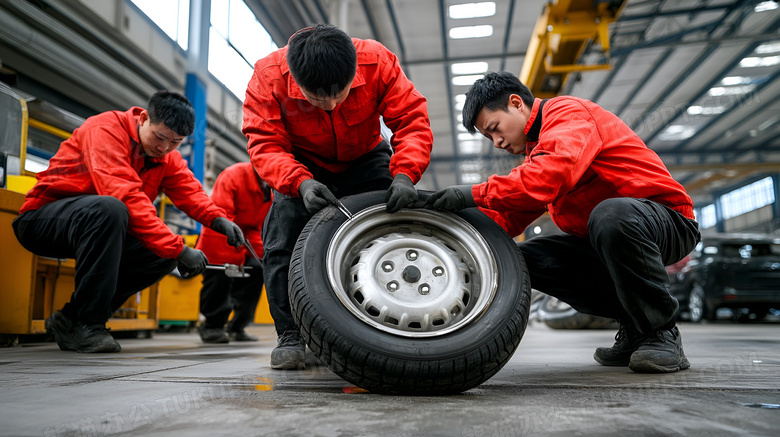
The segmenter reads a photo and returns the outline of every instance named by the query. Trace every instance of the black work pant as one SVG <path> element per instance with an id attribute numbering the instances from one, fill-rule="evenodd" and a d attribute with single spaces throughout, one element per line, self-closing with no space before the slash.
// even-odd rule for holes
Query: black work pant
<path id="1" fill-rule="evenodd" d="M 62 309 L 63 313 L 72 320 L 90 324 L 105 323 L 118 308 L 131 296 L 154 283 L 176 267 L 176 260 L 161 258 L 146 248 L 134 237 L 127 233 L 129 214 L 126 206 L 119 200 L 111 196 L 84 195 L 51 202 L 37 210 L 25 212 L 13 221 L 14 231 L 21 245 L 31 252 L 41 256 L 56 258 L 76 258 L 75 289 L 70 301 Z"/>
<path id="2" fill-rule="evenodd" d="M 588 221 L 589 239 L 568 235 L 557 235 L 534 238 L 517 244 L 525 259 L 533 288 L 562 300 L 580 312 L 617 319 L 624 323 L 632 324 L 637 331 L 644 334 L 674 326 L 679 304 L 670 292 L 669 279 L 665 267 L 680 260 L 690 252 L 700 240 L 698 224 L 667 207 L 646 199 L 616 198 L 603 201 L 593 211 Z"/>
<path id="3" fill-rule="evenodd" d="M 298 237 L 312 215 L 305 207 L 302 198 L 287 196 L 275 191 L 273 202 L 265 221 L 262 232 L 264 247 L 263 263 L 264 267 L 264 277 L 270 311 L 278 334 L 296 327 L 291 312 L 288 293 L 288 275 L 291 256 Z M 336 197 L 341 197 L 365 192 L 388 189 L 393 180 L 389 170 L 391 150 L 387 143 L 383 142 L 373 150 L 355 161 L 345 172 L 333 173 L 319 167 L 299 157 L 297 158 L 314 174 L 314 179 L 326 185 Z"/>
<path id="4" fill-rule="evenodd" d="M 235 332 L 241 331 L 252 322 L 255 316 L 255 311 L 262 293 L 263 281 L 263 273 L 262 266 L 255 259 L 248 259 L 244 265 L 251 268 L 246 271 L 250 277 L 242 278 L 227 277 L 224 271 L 214 270 L 206 270 L 203 274 L 203 285 L 200 295 L 200 312 L 207 318 L 203 326 L 208 329 L 224 328 L 232 310 L 233 316 L 228 325 L 228 331 Z"/>

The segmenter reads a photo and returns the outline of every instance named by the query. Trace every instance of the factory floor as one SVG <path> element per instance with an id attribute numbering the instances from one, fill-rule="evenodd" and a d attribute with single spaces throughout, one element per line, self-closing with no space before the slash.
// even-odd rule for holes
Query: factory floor
<path id="1" fill-rule="evenodd" d="M 780 436 L 780 323 L 738 323 L 680 324 L 684 346 L 692 367 L 684 372 L 656 375 L 636 374 L 624 367 L 602 367 L 591 358 L 595 347 L 612 345 L 614 331 L 561 331 L 536 322 L 530 324 L 515 355 L 497 375 L 478 387 L 458 395 L 442 397 L 404 397 L 372 394 L 350 385 L 311 358 L 305 371 L 278 371 L 270 369 L 269 358 L 276 341 L 271 325 L 251 325 L 247 331 L 261 338 L 257 343 L 202 344 L 196 332 L 156 333 L 152 339 L 120 339 L 122 353 L 94 355 L 60 351 L 54 342 L 27 343 L 0 349 L 0 436 L 365 436 L 498 436 Z"/>

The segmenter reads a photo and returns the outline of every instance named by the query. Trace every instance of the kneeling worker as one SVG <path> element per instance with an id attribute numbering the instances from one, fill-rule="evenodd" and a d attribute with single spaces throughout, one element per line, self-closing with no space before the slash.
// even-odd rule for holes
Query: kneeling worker
<path id="1" fill-rule="evenodd" d="M 621 324 L 614 346 L 597 348 L 593 358 L 604 366 L 628 366 L 632 371 L 645 373 L 674 372 L 689 368 L 676 320 L 679 304 L 669 291 L 669 280 L 665 267 L 680 260 L 692 250 L 700 239 L 698 225 L 694 218 L 692 201 L 680 184 L 674 180 L 660 158 L 618 117 L 590 101 L 570 96 L 560 96 L 545 100 L 535 98 L 527 86 L 509 72 L 490 73 L 476 82 L 467 94 L 463 112 L 463 125 L 471 133 L 479 131 L 499 148 L 515 155 L 525 155 L 524 161 L 507 175 L 493 175 L 481 184 L 449 187 L 434 194 L 427 201 L 427 207 L 454 211 L 479 205 L 512 235 L 517 235 L 545 211 L 565 234 L 535 237 L 518 245 L 527 264 L 532 286 L 569 304 L 580 312 L 617 319 Z"/>
<path id="2" fill-rule="evenodd" d="M 240 228 L 226 218 L 225 212 L 213 203 L 176 149 L 194 129 L 195 116 L 193 108 L 185 96 L 161 90 L 152 96 L 146 109 L 133 107 L 126 111 L 110 111 L 90 117 L 63 142 L 46 170 L 37 175 L 37 183 L 29 192 L 13 225 L 18 241 L 28 250 L 38 255 L 59 258 L 76 258 L 75 290 L 70 301 L 45 321 L 47 332 L 54 335 L 60 349 L 81 352 L 119 352 L 121 347 L 106 330 L 106 321 L 131 296 L 154 283 L 177 266 L 184 275 L 200 274 L 205 270 L 207 258 L 201 251 L 186 247 L 181 237 L 173 233 L 158 216 L 153 201 L 162 191 L 172 200 L 175 206 L 196 220 L 227 236 L 229 244 L 236 246 L 245 243 Z"/>
<path id="3" fill-rule="evenodd" d="M 270 187 L 257 175 L 251 163 L 245 162 L 232 165 L 221 172 L 215 183 L 212 198 L 214 203 L 225 210 L 228 216 L 241 228 L 248 244 L 257 252 L 253 254 L 245 247 L 239 248 L 230 247 L 224 235 L 219 234 L 208 228 L 203 229 L 195 248 L 202 250 L 213 264 L 235 264 L 252 268 L 244 270 L 249 277 L 229 277 L 221 270 L 208 270 L 203 273 L 203 285 L 200 296 L 200 311 L 206 318 L 205 323 L 198 330 L 203 343 L 227 343 L 231 339 L 238 341 L 258 341 L 257 337 L 249 336 L 244 329 L 254 318 L 256 308 L 261 295 L 263 284 L 263 271 L 260 262 L 255 259 L 254 255 L 262 257 L 263 247 L 261 236 L 262 227 L 271 204 L 272 199 Z M 232 310 L 233 318 L 227 323 Z"/>

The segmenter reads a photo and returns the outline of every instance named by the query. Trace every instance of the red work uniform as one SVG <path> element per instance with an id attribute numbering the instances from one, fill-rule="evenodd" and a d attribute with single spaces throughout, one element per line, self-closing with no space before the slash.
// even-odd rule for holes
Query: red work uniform
<path id="1" fill-rule="evenodd" d="M 581 237 L 588 235 L 588 219 L 592 210 L 605 199 L 620 197 L 644 198 L 669 207 L 693 220 L 693 202 L 680 184 L 674 180 L 660 158 L 618 117 L 590 101 L 570 96 L 554 97 L 545 102 L 538 142 L 528 142 L 524 162 L 506 175 L 493 175 L 486 182 L 472 186 L 472 191 L 475 201 L 513 236 L 519 235 L 533 221 L 547 211 L 555 224 L 564 232 Z M 538 115 L 540 99 L 536 99 L 524 132 L 529 132 Z"/>
<path id="2" fill-rule="evenodd" d="M 246 92 L 243 132 L 248 137 L 248 151 L 252 162 L 262 178 L 278 192 L 269 213 L 263 237 L 266 247 L 264 258 L 265 284 L 271 312 L 278 335 L 295 328 L 289 305 L 287 281 L 290 257 L 299 234 L 311 216 L 305 208 L 299 196 L 299 187 L 304 180 L 315 179 L 327 186 L 336 197 L 377 190 L 387 190 L 395 176 L 402 172 L 416 184 L 429 164 L 433 137 L 427 112 L 427 102 L 403 72 L 396 56 L 377 41 L 353 39 L 357 54 L 356 72 L 346 99 L 330 111 L 324 111 L 308 102 L 291 74 L 287 61 L 287 46 L 278 50 L 257 62 Z M 380 116 L 393 133 L 391 141 L 394 154 L 382 138 Z"/>
<path id="3" fill-rule="evenodd" d="M 162 258 L 176 259 L 184 247 L 182 237 L 175 234 L 159 218 L 153 202 L 162 191 L 171 199 L 176 207 L 200 223 L 209 224 L 218 217 L 225 217 L 225 212 L 212 203 L 178 151 L 173 151 L 159 158 L 145 157 L 138 136 L 138 118 L 142 108 L 134 107 L 125 112 L 110 111 L 88 118 L 81 127 L 76 129 L 71 137 L 63 142 L 55 156 L 51 158 L 48 169 L 37 174 L 37 183 L 28 193 L 20 211 L 36 210 L 49 203 L 60 199 L 88 194 L 110 196 L 118 199 L 127 206 L 130 216 L 127 232 L 135 237 L 147 248 Z"/>
<path id="4" fill-rule="evenodd" d="M 255 260 L 245 246 L 241 246 L 237 249 L 227 244 L 227 237 L 208 228 L 203 228 L 195 248 L 204 251 L 211 264 L 228 264 L 245 265 L 252 268 L 245 270 L 249 277 L 241 278 L 231 278 L 226 276 L 224 272 L 217 270 L 207 270 L 203 275 L 203 285 L 200 296 L 200 311 L 206 319 L 201 331 L 201 337 L 208 342 L 208 338 L 203 330 L 223 330 L 227 324 L 227 331 L 232 334 L 245 335 L 244 328 L 253 321 L 256 307 L 261 296 L 263 284 L 263 272 L 261 263 Z M 260 258 L 263 254 L 263 244 L 261 233 L 264 222 L 272 203 L 272 197 L 269 189 L 256 173 L 251 163 L 244 162 L 230 165 L 217 177 L 211 197 L 215 204 L 223 208 L 227 213 L 227 217 L 240 227 L 248 244 L 250 244 Z M 232 310 L 234 318 L 227 322 Z"/>
<path id="5" fill-rule="evenodd" d="M 313 177 L 312 172 L 294 157 L 294 153 L 331 172 L 338 173 L 348 168 L 352 162 L 375 148 L 382 140 L 380 129 L 380 116 L 393 132 L 392 145 L 395 151 L 389 164 L 392 177 L 402 172 L 416 184 L 430 162 L 430 154 L 433 138 L 427 113 L 427 102 L 402 71 L 396 56 L 377 41 L 353 39 L 357 52 L 357 71 L 346 100 L 329 113 L 312 106 L 305 98 L 289 70 L 286 59 L 287 46 L 256 62 L 254 74 L 248 85 L 244 107 L 243 133 L 249 138 L 248 149 L 251 159 L 262 179 L 282 194 L 297 196 L 302 181 Z"/>
<path id="6" fill-rule="evenodd" d="M 258 256 L 262 258 L 263 246 L 261 231 L 265 218 L 271 206 L 272 196 L 267 197 L 259 179 L 253 168 L 252 164 L 248 162 L 242 162 L 230 166 L 220 173 L 215 183 L 211 198 L 214 203 L 226 211 L 227 218 L 237 224 L 241 229 L 247 242 L 251 244 Z M 211 264 L 222 264 L 226 263 L 240 265 L 244 264 L 246 258 L 251 256 L 246 246 L 235 247 L 228 245 L 226 236 L 210 229 L 203 227 L 195 248 L 204 252 Z"/>

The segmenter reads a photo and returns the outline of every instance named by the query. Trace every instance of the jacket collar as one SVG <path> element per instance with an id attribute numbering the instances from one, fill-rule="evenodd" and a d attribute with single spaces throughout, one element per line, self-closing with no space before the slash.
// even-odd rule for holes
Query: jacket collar
<path id="1" fill-rule="evenodd" d="M 524 128 L 524 132 L 527 138 L 526 145 L 526 155 L 538 144 L 541 125 L 541 107 L 542 99 L 536 98 L 532 107 L 531 110 L 530 116 Z"/>

